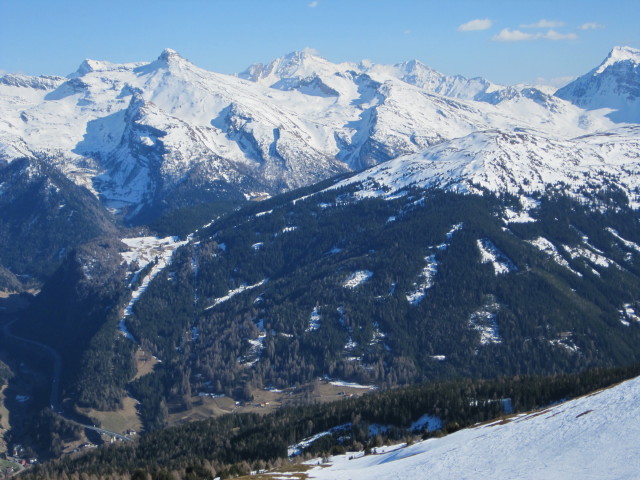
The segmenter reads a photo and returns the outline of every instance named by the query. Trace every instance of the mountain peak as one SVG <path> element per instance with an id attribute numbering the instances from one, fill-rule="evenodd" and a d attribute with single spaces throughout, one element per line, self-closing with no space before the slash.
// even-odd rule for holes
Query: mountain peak
<path id="1" fill-rule="evenodd" d="M 608 108 L 614 111 L 606 115 L 615 122 L 639 123 L 640 119 L 640 59 L 640 50 L 626 46 L 613 48 L 607 57 L 599 66 L 555 92 L 555 96 L 569 101 L 582 108 L 593 110 L 603 108 Z"/>
<path id="2" fill-rule="evenodd" d="M 640 65 L 640 50 L 629 46 L 617 46 L 612 49 L 607 57 L 603 62 L 596 70 L 596 74 L 602 73 L 609 66 L 622 62 L 629 61 L 637 65 Z"/>
<path id="3" fill-rule="evenodd" d="M 158 61 L 161 61 L 167 63 L 171 61 L 180 60 L 184 60 L 184 58 L 176 51 L 170 48 L 165 48 L 158 58 Z"/>
<path id="4" fill-rule="evenodd" d="M 238 75 L 241 78 L 257 82 L 262 80 L 268 83 L 273 83 L 281 79 L 297 77 L 303 78 L 316 75 L 322 72 L 335 72 L 336 67 L 333 63 L 318 55 L 318 52 L 310 48 L 306 48 L 302 50 L 293 51 L 281 57 L 276 58 L 266 65 L 261 63 L 254 64 Z"/>
<path id="5" fill-rule="evenodd" d="M 68 76 L 68 78 L 74 78 L 81 77 L 89 73 L 97 71 L 104 70 L 113 65 L 108 62 L 89 59 L 85 59 L 80 65 L 77 70 Z"/>
<path id="6" fill-rule="evenodd" d="M 610 58 L 614 58 L 620 61 L 627 60 L 640 61 L 640 50 L 629 46 L 615 46 L 611 51 L 609 55 Z"/>

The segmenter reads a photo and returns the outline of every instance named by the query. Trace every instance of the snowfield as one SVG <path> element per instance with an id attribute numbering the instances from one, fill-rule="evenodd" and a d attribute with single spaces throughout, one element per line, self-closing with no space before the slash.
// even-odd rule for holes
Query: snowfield
<path id="1" fill-rule="evenodd" d="M 330 458 L 330 466 L 316 467 L 308 471 L 309 478 L 339 480 L 462 480 L 495 479 L 528 480 L 604 479 L 638 480 L 640 470 L 640 457 L 637 452 L 640 436 L 640 377 L 608 389 L 539 411 L 459 431 L 442 438 L 435 438 L 384 453 L 349 459 L 353 453 Z"/>
<path id="2" fill-rule="evenodd" d="M 618 127 L 610 131 L 563 140 L 521 128 L 510 132 L 495 130 L 480 131 L 427 148 L 420 153 L 402 156 L 376 166 L 337 183 L 328 190 L 357 184 L 359 197 L 392 197 L 412 187 L 437 188 L 464 193 L 482 193 L 484 189 L 494 192 L 518 195 L 545 192 L 548 186 L 583 199 L 585 192 L 598 192 L 606 182 L 613 182 L 625 192 L 632 206 L 638 209 L 640 202 L 637 192 L 640 187 L 640 125 Z M 519 221 L 532 221 L 528 216 L 518 215 L 514 218 Z"/>

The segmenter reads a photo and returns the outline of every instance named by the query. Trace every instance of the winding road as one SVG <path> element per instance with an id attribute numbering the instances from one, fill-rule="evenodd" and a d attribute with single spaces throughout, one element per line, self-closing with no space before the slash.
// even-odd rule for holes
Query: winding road
<path id="1" fill-rule="evenodd" d="M 51 385 L 50 407 L 53 412 L 70 422 L 86 429 L 92 430 L 100 434 L 108 435 L 124 441 L 131 441 L 131 437 L 100 428 L 93 425 L 83 424 L 64 414 L 60 401 L 59 392 L 60 394 L 60 382 L 62 370 L 62 361 L 58 352 L 51 347 L 47 345 L 34 340 L 18 336 L 11 332 L 11 327 L 17 320 L 16 318 L 5 323 L 2 328 L 3 334 L 7 337 L 22 343 L 33 345 L 49 353 L 53 359 L 53 373 Z"/>

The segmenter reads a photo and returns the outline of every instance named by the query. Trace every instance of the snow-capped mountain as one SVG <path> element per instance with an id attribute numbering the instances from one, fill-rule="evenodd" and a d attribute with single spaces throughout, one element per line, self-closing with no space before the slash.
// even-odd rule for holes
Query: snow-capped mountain
<path id="1" fill-rule="evenodd" d="M 590 110 L 601 109 L 611 109 L 607 116 L 617 122 L 623 122 L 640 123 L 640 50 L 629 47 L 615 47 L 601 65 L 557 91 L 555 96 L 569 101 L 580 107 Z"/>
<path id="2" fill-rule="evenodd" d="M 250 197 L 263 193 L 273 194 L 319 181 L 336 174 L 366 167 L 482 130 L 497 129 L 509 132 L 520 127 L 566 139 L 613 128 L 615 124 L 600 111 L 591 112 L 530 87 L 500 87 L 483 79 L 445 76 L 416 61 L 389 66 L 367 62 L 334 64 L 308 52 L 295 52 L 265 65 L 255 65 L 236 77 L 202 70 L 168 48 L 154 62 L 123 64 L 86 60 L 68 78 L 9 75 L 0 78 L 0 160 L 7 161 L 26 156 L 51 162 L 77 184 L 87 187 L 111 207 L 139 222 L 169 208 L 205 200 Z"/>
<path id="3" fill-rule="evenodd" d="M 605 187 L 615 185 L 625 193 L 634 208 L 640 206 L 638 194 L 640 187 L 640 126 L 626 126 L 607 132 L 592 134 L 569 140 L 552 139 L 526 130 L 508 132 L 496 130 L 481 131 L 433 146 L 418 154 L 403 156 L 371 168 L 338 183 L 337 187 L 361 183 L 360 196 L 394 195 L 398 192 L 412 187 L 425 188 L 434 187 L 463 192 L 476 192 L 483 188 L 498 193 L 524 194 L 543 193 L 549 188 L 579 196 L 596 193 Z"/>
<path id="4" fill-rule="evenodd" d="M 340 480 L 406 479 L 516 478 L 521 479 L 604 478 L 633 479 L 640 469 L 640 462 L 635 454 L 636 440 L 640 434 L 639 408 L 637 398 L 640 393 L 640 379 L 636 378 L 612 388 L 532 413 L 463 430 L 444 437 L 431 439 L 408 446 L 378 448 L 375 455 L 362 456 L 360 452 L 329 458 L 330 463 L 304 472 L 310 478 Z"/>

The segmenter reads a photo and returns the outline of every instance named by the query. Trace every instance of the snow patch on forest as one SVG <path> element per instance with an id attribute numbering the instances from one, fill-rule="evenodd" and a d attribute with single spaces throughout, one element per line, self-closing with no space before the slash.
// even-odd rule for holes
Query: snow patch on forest
<path id="1" fill-rule="evenodd" d="M 585 247 L 574 247 L 563 245 L 564 250 L 570 255 L 572 259 L 581 258 L 585 259 L 597 266 L 607 268 L 613 265 L 617 265 L 615 262 L 606 257 L 599 251 L 592 251 L 594 250 L 598 250 L 593 247 L 589 248 Z"/>
<path id="2" fill-rule="evenodd" d="M 373 276 L 373 272 L 366 270 L 360 270 L 351 274 L 348 278 L 343 284 L 344 288 L 354 289 L 361 285 L 367 281 Z"/>
<path id="3" fill-rule="evenodd" d="M 335 386 L 352 388 L 361 389 L 376 390 L 378 387 L 374 385 L 364 385 L 353 382 L 349 382 L 340 380 L 330 380 L 329 383 L 330 384 Z"/>
<path id="4" fill-rule="evenodd" d="M 618 231 L 612 228 L 608 227 L 605 229 L 610 233 L 624 245 L 628 248 L 635 250 L 636 252 L 640 252 L 640 245 L 634 242 L 625 239 L 619 235 Z"/>
<path id="5" fill-rule="evenodd" d="M 304 449 L 309 447 L 313 443 L 320 438 L 338 432 L 347 430 L 351 427 L 351 423 L 341 425 L 337 426 L 304 439 L 297 443 L 288 447 L 288 456 L 291 457 L 296 456 L 301 454 Z"/>
<path id="6" fill-rule="evenodd" d="M 252 285 L 242 284 L 237 288 L 229 291 L 225 296 L 217 298 L 213 300 L 213 304 L 205 308 L 205 310 L 209 310 L 221 303 L 225 302 L 237 295 L 246 291 L 251 290 L 260 286 L 264 284 L 269 280 L 265 279 L 257 283 Z"/>
<path id="7" fill-rule="evenodd" d="M 430 432 L 436 431 L 442 429 L 444 425 L 441 419 L 438 417 L 427 414 L 425 414 L 415 421 L 409 426 L 408 430 L 412 432 L 416 431 L 420 432 L 426 428 Z"/>
<path id="8" fill-rule="evenodd" d="M 469 326 L 473 329 L 479 332 L 481 346 L 493 344 L 498 344 L 502 343 L 502 338 L 500 335 L 498 326 L 496 320 L 496 315 L 499 308 L 499 304 L 493 303 L 492 304 L 486 305 L 481 309 L 471 314 L 469 318 Z"/>
<path id="9" fill-rule="evenodd" d="M 319 314 L 318 307 L 315 307 L 312 311 L 310 315 L 308 326 L 305 330 L 307 332 L 314 331 L 320 328 L 320 325 L 321 315 Z"/>
<path id="10" fill-rule="evenodd" d="M 494 269 L 495 275 L 505 274 L 517 270 L 517 268 L 513 262 L 503 253 L 488 239 L 477 239 L 477 246 L 481 255 L 481 263 L 491 263 Z"/>
<path id="11" fill-rule="evenodd" d="M 544 253 L 548 255 L 558 264 L 566 268 L 578 276 L 582 276 L 582 274 L 576 271 L 571 268 L 568 262 L 559 252 L 555 245 L 547 239 L 543 237 L 539 237 L 533 240 L 528 240 L 528 242 L 537 248 Z"/>
<path id="12" fill-rule="evenodd" d="M 622 309 L 619 310 L 619 318 L 621 323 L 626 326 L 630 326 L 632 322 L 640 324 L 640 317 L 637 312 L 636 308 L 631 304 L 628 303 L 623 305 Z"/>
<path id="13" fill-rule="evenodd" d="M 420 273 L 420 281 L 413 284 L 414 289 L 406 295 L 407 300 L 414 306 L 419 304 L 424 298 L 426 296 L 427 290 L 433 286 L 433 280 L 437 272 L 438 260 L 437 262 L 435 254 L 428 255 L 430 256 L 425 257 L 426 265 Z"/>

